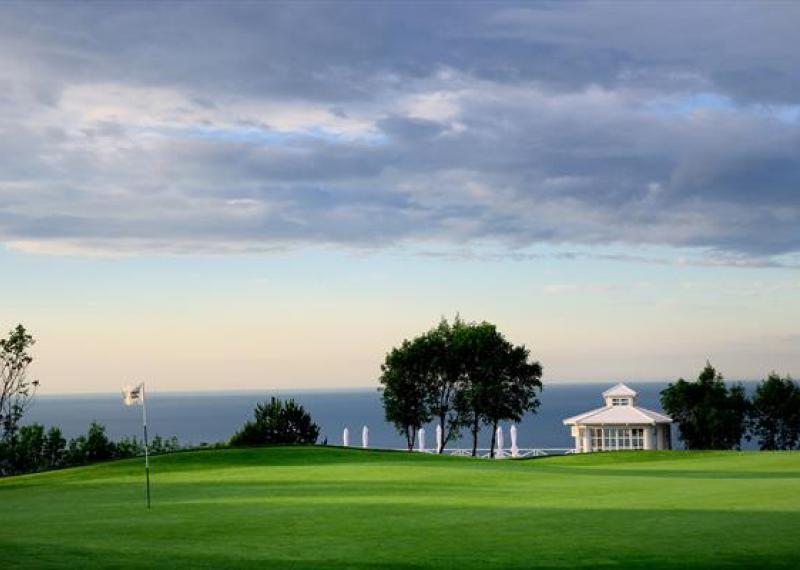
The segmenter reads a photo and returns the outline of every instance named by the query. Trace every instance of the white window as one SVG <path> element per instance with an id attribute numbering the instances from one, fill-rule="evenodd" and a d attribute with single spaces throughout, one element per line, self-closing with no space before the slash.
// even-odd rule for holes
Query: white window
<path id="1" fill-rule="evenodd" d="M 633 450 L 644 449 L 644 428 L 612 427 L 605 427 L 603 428 L 591 428 L 591 451 Z"/>
<path id="2" fill-rule="evenodd" d="M 630 399 L 628 398 L 612 398 L 612 406 L 625 406 L 630 405 Z"/>

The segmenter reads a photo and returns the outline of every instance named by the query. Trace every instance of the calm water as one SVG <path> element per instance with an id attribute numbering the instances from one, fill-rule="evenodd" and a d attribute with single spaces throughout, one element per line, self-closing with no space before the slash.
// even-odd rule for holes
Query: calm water
<path id="1" fill-rule="evenodd" d="M 321 442 L 326 436 L 330 444 L 340 444 L 344 426 L 349 426 L 351 445 L 360 445 L 361 426 L 370 426 L 370 447 L 399 448 L 404 446 L 404 440 L 385 419 L 377 390 L 315 392 L 314 391 L 283 391 L 208 393 L 153 393 L 148 395 L 148 419 L 150 434 L 176 435 L 182 443 L 200 444 L 227 440 L 251 415 L 256 403 L 268 396 L 293 397 L 307 409 L 322 429 Z M 141 408 L 123 406 L 120 394 L 72 396 L 38 396 L 26 417 L 25 423 L 39 422 L 47 426 L 58 424 L 69 438 L 85 432 L 90 421 L 95 420 L 105 425 L 111 438 L 139 436 L 141 431 Z M 610 383 L 548 384 L 541 396 L 542 404 L 537 414 L 527 417 L 519 426 L 519 447 L 572 447 L 573 441 L 567 428 L 560 423 L 562 419 L 603 405 L 600 393 L 610 387 Z M 659 411 L 658 395 L 667 383 L 634 383 L 627 384 L 639 392 L 639 405 Z M 428 446 L 432 446 L 434 430 L 430 428 L 426 437 Z M 488 446 L 489 430 L 484 430 L 482 446 Z M 468 446 L 466 439 L 461 446 Z"/>

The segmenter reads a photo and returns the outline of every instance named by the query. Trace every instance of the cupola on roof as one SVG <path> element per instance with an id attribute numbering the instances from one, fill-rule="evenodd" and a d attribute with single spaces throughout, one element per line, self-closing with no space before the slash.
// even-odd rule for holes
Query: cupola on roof
<path id="1" fill-rule="evenodd" d="M 635 397 L 638 393 L 623 383 L 619 383 L 607 390 L 602 393 L 602 397 Z"/>

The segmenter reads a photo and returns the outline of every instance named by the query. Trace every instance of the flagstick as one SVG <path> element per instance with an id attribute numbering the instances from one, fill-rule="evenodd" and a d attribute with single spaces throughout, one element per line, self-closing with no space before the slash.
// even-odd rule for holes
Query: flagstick
<path id="1" fill-rule="evenodd" d="M 147 435 L 147 427 L 146 404 L 144 382 L 142 385 L 142 398 L 143 420 L 144 445 L 145 453 L 146 488 L 146 497 L 147 509 L 150 510 L 151 501 L 150 496 L 150 487 L 149 464 L 148 438 Z"/>

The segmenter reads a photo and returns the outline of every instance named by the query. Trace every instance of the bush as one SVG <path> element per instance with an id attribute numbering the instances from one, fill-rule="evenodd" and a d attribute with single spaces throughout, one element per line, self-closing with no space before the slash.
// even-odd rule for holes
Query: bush
<path id="1" fill-rule="evenodd" d="M 285 401 L 273 397 L 268 401 L 257 404 L 254 413 L 254 420 L 246 423 L 230 440 L 230 444 L 234 446 L 268 444 L 315 444 L 319 436 L 320 428 L 312 421 L 311 417 L 303 408 L 292 399 Z"/>

